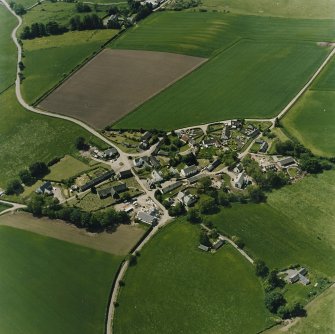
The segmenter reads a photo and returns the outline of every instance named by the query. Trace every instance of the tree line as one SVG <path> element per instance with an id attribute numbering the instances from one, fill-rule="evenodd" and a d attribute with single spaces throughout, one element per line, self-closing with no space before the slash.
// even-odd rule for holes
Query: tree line
<path id="1" fill-rule="evenodd" d="M 55 35 L 60 35 L 68 31 L 69 30 L 65 26 L 61 25 L 54 21 L 51 21 L 45 24 L 43 23 L 34 23 L 30 25 L 32 26 L 25 26 L 21 34 L 20 33 L 20 38 L 23 40 L 32 39 L 46 36 Z"/>

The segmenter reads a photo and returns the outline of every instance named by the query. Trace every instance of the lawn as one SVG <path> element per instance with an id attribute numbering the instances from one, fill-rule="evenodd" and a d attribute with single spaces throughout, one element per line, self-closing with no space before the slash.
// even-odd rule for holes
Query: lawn
<path id="1" fill-rule="evenodd" d="M 218 0 L 201 0 L 201 8 L 206 8 L 209 10 L 221 10 L 219 11 L 227 10 L 233 13 L 250 14 L 257 15 L 286 17 L 303 18 L 335 18 L 335 14 L 334 10 L 335 2 L 334 0 L 319 0 L 316 6 L 314 0 L 293 0 L 287 1 L 265 0 L 224 0 L 226 1 Z"/>
<path id="2" fill-rule="evenodd" d="M 334 179 L 335 171 L 330 171 L 316 177 L 310 176 L 292 185 L 269 194 L 267 204 L 259 204 L 235 205 L 231 208 L 222 210 L 219 214 L 210 218 L 219 229 L 231 235 L 240 236 L 245 243 L 248 250 L 254 257 L 263 259 L 271 267 L 283 268 L 291 264 L 298 263 L 321 275 L 326 275 L 331 278 L 335 277 L 334 263 L 335 251 L 334 245 L 335 239 L 334 227 L 335 209 L 333 202 L 335 194 L 335 183 Z"/>
<path id="3" fill-rule="evenodd" d="M 69 155 L 67 155 L 63 158 L 57 163 L 50 168 L 50 173 L 46 176 L 46 180 L 47 179 L 58 182 L 65 180 L 82 172 L 90 168 L 87 164 Z"/>
<path id="4" fill-rule="evenodd" d="M 114 324 L 114 333 L 158 333 L 162 334 L 167 333 L 255 333 L 260 331 L 270 324 L 269 315 L 264 306 L 263 300 L 264 296 L 260 282 L 255 275 L 253 267 L 235 250 L 227 245 L 215 254 L 206 253 L 197 249 L 198 244 L 199 228 L 188 223 L 179 221 L 169 225 L 160 231 L 141 252 L 137 265 L 129 270 L 126 275 L 125 286 L 121 291 Z"/>
<path id="5" fill-rule="evenodd" d="M 0 332 L 8 334 L 22 334 L 57 333 L 78 334 L 104 333 L 104 318 L 106 310 L 112 281 L 121 258 L 80 246 L 9 227 L 0 226 L 0 253 L 4 255 L 0 257 L 1 272 L 0 289 L 1 297 L 0 306 L 2 313 L 0 320 Z M 20 245 L 20 247 L 13 247 L 13 245 Z"/>
<path id="6" fill-rule="evenodd" d="M 328 53 L 328 49 L 319 47 L 314 43 L 300 43 L 242 40 L 229 49 L 216 56 L 186 77 L 145 103 L 133 112 L 126 116 L 115 125 L 116 128 L 157 128 L 170 129 L 239 117 L 244 118 L 267 118 L 275 116 L 283 109 L 314 72 Z M 291 80 L 293 75 L 296 80 Z"/>
<path id="7" fill-rule="evenodd" d="M 16 20 L 13 16 L 8 14 L 8 10 L 3 6 L 0 5 L 0 50 L 6 50 L 6 52 L 0 52 L 0 93 L 9 86 L 15 82 L 16 74 L 14 69 L 16 68 L 16 58 L 12 57 L 8 57 L 8 54 L 15 54 L 16 50 L 15 46 L 10 39 L 10 35 L 12 30 L 17 24 Z"/>
<path id="8" fill-rule="evenodd" d="M 25 66 L 24 75 L 27 78 L 23 81 L 22 88 L 22 92 L 24 97 L 28 103 L 32 103 L 53 87 L 73 70 L 79 64 L 89 57 L 95 52 L 99 50 L 104 43 L 114 36 L 115 36 L 118 30 L 109 30 L 90 31 L 70 32 L 60 36 L 53 36 L 35 39 L 29 41 L 25 41 L 23 45 L 25 56 L 23 60 Z"/>

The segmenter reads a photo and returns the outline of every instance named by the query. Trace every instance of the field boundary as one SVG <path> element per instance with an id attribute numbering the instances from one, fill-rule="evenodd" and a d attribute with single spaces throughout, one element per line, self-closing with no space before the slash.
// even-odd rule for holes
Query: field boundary
<path id="1" fill-rule="evenodd" d="M 0 96 L 2 94 L 12 87 L 15 86 L 15 80 L 13 83 L 1 91 L 0 92 Z"/>

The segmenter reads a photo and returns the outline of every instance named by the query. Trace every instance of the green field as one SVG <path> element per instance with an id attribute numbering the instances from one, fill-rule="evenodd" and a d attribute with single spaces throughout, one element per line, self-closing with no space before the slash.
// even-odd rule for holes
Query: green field
<path id="1" fill-rule="evenodd" d="M 270 16 L 290 17 L 301 18 L 335 18 L 335 14 L 334 10 L 335 4 L 335 0 L 320 0 L 316 3 L 314 0 L 291 0 L 287 1 L 265 0 L 254 0 L 250 1 L 242 0 L 201 0 L 201 8 L 206 8 L 209 10 L 231 11 L 233 13 L 248 14 Z"/>
<path id="2" fill-rule="evenodd" d="M 271 267 L 283 268 L 289 265 L 298 263 L 307 267 L 319 274 L 334 278 L 335 274 L 334 262 L 335 252 L 335 230 L 334 226 L 335 212 L 333 201 L 335 194 L 335 171 L 330 171 L 316 177 L 310 176 L 292 185 L 269 194 L 267 204 L 261 204 L 235 205 L 229 209 L 222 210 L 218 215 L 211 217 L 211 221 L 221 230 L 231 235 L 240 236 L 246 244 L 247 248 L 252 255 L 263 260 Z"/>
<path id="3" fill-rule="evenodd" d="M 229 49 L 216 56 L 194 72 L 150 100 L 118 122 L 114 127 L 119 128 L 157 128 L 170 129 L 239 117 L 244 118 L 266 118 L 273 117 L 281 111 L 307 81 L 326 56 L 328 49 L 319 47 L 314 43 L 266 42 L 242 40 Z M 291 80 L 293 75 L 296 80 Z"/>
<path id="4" fill-rule="evenodd" d="M 0 213 L 5 210 L 10 208 L 11 206 L 6 204 L 0 203 Z"/>
<path id="5" fill-rule="evenodd" d="M 3 6 L 0 5 L 0 50 L 4 50 L 7 52 L 0 52 L 0 93 L 9 86 L 15 82 L 16 75 L 15 71 L 16 65 L 16 58 L 12 57 L 8 57 L 8 54 L 13 54 L 16 52 L 16 48 L 10 37 L 11 32 L 16 25 L 17 24 L 16 20 L 13 16 L 8 14 L 8 10 Z"/>
<path id="6" fill-rule="evenodd" d="M 112 255 L 76 245 L 24 231 L 2 226 L 0 230 L 0 253 L 4 256 L 0 256 L 1 274 L 0 290 L 1 296 L 0 307 L 2 311 L 0 319 L 0 332 L 8 334 L 24 334 L 55 333 L 80 334 L 104 333 L 104 318 L 107 306 L 109 292 L 120 258 Z M 13 245 L 20 245 L 14 248 Z"/>
<path id="7" fill-rule="evenodd" d="M 159 232 L 141 252 L 137 265 L 129 270 L 126 275 L 125 286 L 121 291 L 114 324 L 114 332 L 119 333 L 162 333 L 255 333 L 265 328 L 270 322 L 263 301 L 263 292 L 260 282 L 255 275 L 253 267 L 235 250 L 227 245 L 215 254 L 205 253 L 197 249 L 198 244 L 199 228 L 180 221 L 169 225 Z"/>
<path id="8" fill-rule="evenodd" d="M 25 56 L 23 60 L 25 67 L 24 74 L 26 78 L 23 82 L 22 87 L 22 92 L 25 99 L 28 103 L 34 102 L 37 98 L 41 97 L 44 93 L 53 87 L 79 64 L 94 53 L 99 50 L 102 45 L 111 38 L 116 35 L 117 30 L 100 30 L 98 31 L 90 31 L 70 32 L 60 36 L 54 36 L 39 38 L 29 41 L 25 41 L 23 45 Z"/>
<path id="9" fill-rule="evenodd" d="M 60 182 L 60 181 L 65 180 L 82 172 L 89 169 L 90 167 L 89 165 L 71 156 L 67 155 L 65 157 L 61 159 L 58 163 L 54 165 L 50 168 L 50 173 L 46 176 L 46 180 L 47 179 Z"/>

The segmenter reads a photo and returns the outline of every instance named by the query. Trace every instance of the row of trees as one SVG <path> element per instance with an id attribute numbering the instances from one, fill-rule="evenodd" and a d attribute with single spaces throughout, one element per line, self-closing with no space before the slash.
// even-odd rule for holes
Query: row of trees
<path id="1" fill-rule="evenodd" d="M 28 204 L 28 211 L 32 213 L 35 216 L 46 216 L 52 219 L 60 219 L 72 224 L 80 228 L 85 228 L 90 231 L 94 232 L 98 232 L 106 230 L 111 230 L 121 224 L 130 224 L 130 217 L 123 211 L 118 212 L 113 209 L 109 209 L 102 212 L 98 212 L 94 213 L 82 211 L 80 209 L 72 207 L 65 207 L 59 204 L 59 200 L 50 197 L 34 194 Z"/>
<path id="2" fill-rule="evenodd" d="M 92 14 L 90 15 L 86 15 L 82 18 L 78 15 L 75 16 L 71 18 L 69 23 L 70 25 L 70 30 L 74 31 L 77 30 L 88 30 L 103 29 L 104 27 L 102 19 L 96 14 Z"/>
<path id="3" fill-rule="evenodd" d="M 42 23 L 34 23 L 30 26 L 25 26 L 20 36 L 21 39 L 24 40 L 28 39 L 32 39 L 45 36 L 54 35 L 60 35 L 68 31 L 68 29 L 64 26 L 60 25 L 56 22 L 55 21 L 51 21 L 46 24 Z"/>
<path id="4" fill-rule="evenodd" d="M 16 14 L 21 16 L 25 14 L 26 14 L 27 11 L 26 10 L 22 4 L 17 4 L 13 1 L 12 0 L 9 4 L 11 9 L 13 9 Z"/>

